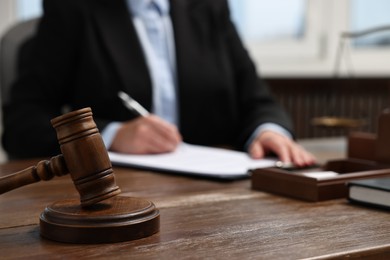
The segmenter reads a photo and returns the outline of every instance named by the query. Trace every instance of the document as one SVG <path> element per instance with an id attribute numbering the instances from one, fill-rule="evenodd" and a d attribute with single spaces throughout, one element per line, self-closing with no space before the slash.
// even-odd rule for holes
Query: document
<path id="1" fill-rule="evenodd" d="M 168 172 L 212 178 L 225 179 L 235 179 L 244 178 L 250 176 L 250 170 L 258 168 L 273 167 L 277 160 L 269 158 L 263 159 L 252 159 L 247 153 L 220 148 L 215 148 L 183 143 L 173 152 L 161 154 L 143 155 L 124 154 L 109 152 L 110 159 L 113 165 L 134 167 L 144 169 Z"/>

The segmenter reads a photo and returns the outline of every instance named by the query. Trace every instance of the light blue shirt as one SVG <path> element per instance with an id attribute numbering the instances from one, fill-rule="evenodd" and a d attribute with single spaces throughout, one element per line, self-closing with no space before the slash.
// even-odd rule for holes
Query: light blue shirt
<path id="1" fill-rule="evenodd" d="M 176 58 L 172 23 L 169 14 L 170 5 L 168 0 L 131 0 L 127 0 L 128 9 L 132 15 L 133 23 L 135 27 L 143 49 L 152 81 L 153 97 L 152 113 L 156 114 L 167 121 L 179 126 L 178 117 L 177 100 L 176 87 L 177 89 L 176 68 Z M 245 147 L 248 148 L 249 144 L 262 132 L 266 130 L 271 130 L 287 136 L 291 137 L 288 131 L 278 125 L 272 123 L 268 123 L 259 126 L 254 132 L 248 140 Z M 121 125 L 119 122 L 111 122 L 102 132 L 102 138 L 107 148 L 111 146 L 113 140 L 117 132 Z M 153 44 L 157 41 L 154 29 L 150 29 L 148 26 L 149 19 L 155 18 L 159 19 L 158 23 L 159 29 L 163 30 L 165 38 L 160 38 L 158 43 L 165 44 L 162 56 Z M 149 10 L 152 1 L 156 2 L 158 17 L 154 17 L 156 14 L 145 15 Z M 169 107 L 165 106 L 172 105 Z"/>
<path id="2" fill-rule="evenodd" d="M 132 19 L 142 46 L 150 74 L 152 83 L 152 113 L 160 117 L 169 122 L 178 126 L 177 106 L 176 97 L 176 58 L 174 42 L 173 28 L 169 13 L 169 1 L 165 0 L 127 0 L 129 10 L 132 14 Z"/>

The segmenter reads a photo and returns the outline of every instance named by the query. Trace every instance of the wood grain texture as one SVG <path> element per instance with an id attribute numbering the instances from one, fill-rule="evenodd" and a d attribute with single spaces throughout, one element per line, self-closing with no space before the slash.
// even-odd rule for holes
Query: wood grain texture
<path id="1" fill-rule="evenodd" d="M 159 211 L 155 207 L 153 203 L 148 200 L 124 196 L 117 196 L 107 200 L 97 203 L 87 208 L 81 206 L 77 199 L 61 200 L 49 205 L 40 216 L 40 233 L 42 237 L 55 241 L 69 243 L 87 244 L 108 243 L 113 243 L 133 240 L 146 237 L 159 232 Z"/>
<path id="2" fill-rule="evenodd" d="M 79 259 L 83 258 L 104 259 L 268 259 L 329 259 L 340 258 L 357 259 L 363 257 L 367 259 L 388 259 L 390 255 L 390 213 L 385 211 L 351 205 L 344 199 L 312 203 L 274 195 L 250 189 L 250 180 L 223 182 L 114 167 L 115 178 L 122 191 L 122 196 L 140 197 L 152 201 L 160 211 L 160 232 L 147 238 L 127 242 L 93 245 L 81 245 L 57 243 L 39 237 L 39 215 L 47 205 L 57 200 L 69 198 L 77 198 L 78 194 L 68 176 L 60 177 L 48 183 L 43 182 L 4 194 L 0 198 L 0 237 L 1 259 L 17 258 L 62 259 Z M 0 176 L 26 166 L 26 162 L 21 161 L 0 165 Z"/>

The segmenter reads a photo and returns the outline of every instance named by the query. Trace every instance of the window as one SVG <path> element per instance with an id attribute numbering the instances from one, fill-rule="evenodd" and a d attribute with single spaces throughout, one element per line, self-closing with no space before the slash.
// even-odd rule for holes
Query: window
<path id="1" fill-rule="evenodd" d="M 267 0 L 230 0 L 230 3 L 232 11 L 232 18 L 234 21 L 243 38 L 248 41 L 265 42 L 269 42 L 281 40 L 300 40 L 303 38 L 305 31 L 305 13 L 307 6 L 307 0 L 291 0 L 287 1 L 283 0 L 275 0 L 271 1 Z"/>
<path id="2" fill-rule="evenodd" d="M 231 12 L 231 17 L 252 57 L 262 70 L 262 74 L 277 74 L 285 70 L 290 74 L 297 68 L 297 62 L 306 63 L 321 59 L 322 45 L 323 12 L 325 4 L 324 0 L 271 0 L 229 0 Z M 293 66 L 293 71 L 289 68 Z"/>
<path id="3" fill-rule="evenodd" d="M 390 8 L 390 1 L 386 0 L 274 0 L 270 1 L 264 0 L 229 0 L 233 20 L 237 27 L 249 52 L 260 69 L 262 74 L 268 76 L 333 76 L 335 63 L 341 37 L 344 32 L 357 32 L 379 26 L 388 26 L 389 30 L 365 37 L 349 38 L 345 42 L 348 53 L 344 52 L 349 60 L 343 63 L 349 62 L 352 66 L 355 74 L 366 75 L 390 75 L 390 16 L 387 12 Z M 349 72 L 340 70 L 340 76 L 349 75 Z"/>
<path id="4" fill-rule="evenodd" d="M 353 40 L 353 44 L 355 48 L 365 48 L 386 47 L 390 47 L 390 17 L 389 13 L 390 7 L 390 1 L 386 0 L 352 0 L 350 8 L 351 15 L 350 16 L 351 27 L 352 31 L 357 32 L 363 31 L 375 28 L 383 28 L 388 30 L 381 30 L 375 33 L 371 33 L 360 37 Z"/>
<path id="5" fill-rule="evenodd" d="M 390 2 L 385 0 L 349 0 L 346 12 L 348 19 L 348 31 L 355 32 L 364 32 L 374 28 L 382 28 L 386 27 L 387 30 L 383 30 L 375 33 L 366 34 L 362 36 L 347 39 L 347 49 L 346 54 L 344 57 L 344 64 L 350 64 L 349 73 L 356 76 L 383 76 L 388 77 L 390 74 L 390 17 L 387 10 L 390 8 Z M 345 73 L 348 73 L 348 69 L 344 69 Z M 349 54 L 347 52 L 349 48 Z"/>
<path id="6" fill-rule="evenodd" d="M 17 19 L 20 20 L 24 20 L 40 16 L 42 12 L 42 0 L 18 0 L 16 1 Z"/>

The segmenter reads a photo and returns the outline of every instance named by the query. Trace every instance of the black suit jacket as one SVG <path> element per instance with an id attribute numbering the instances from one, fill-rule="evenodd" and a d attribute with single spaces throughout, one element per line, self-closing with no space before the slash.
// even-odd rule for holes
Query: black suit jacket
<path id="1" fill-rule="evenodd" d="M 65 105 L 72 110 L 88 106 L 92 108 L 97 125 L 101 130 L 111 121 L 125 121 L 135 117 L 123 105 L 117 97 L 117 92 L 122 89 L 147 108 L 151 109 L 151 81 L 141 46 L 124 0 L 44 0 L 44 13 L 35 38 L 24 48 L 21 58 L 19 79 L 13 87 L 10 103 L 4 105 L 4 129 L 3 143 L 7 152 L 13 157 L 51 156 L 59 153 L 55 133 L 50 124 L 50 119 L 61 114 L 62 109 Z M 256 68 L 245 50 L 229 17 L 228 6 L 226 0 L 171 0 L 171 15 L 175 38 L 178 79 L 178 96 L 180 116 L 180 130 L 185 142 L 206 145 L 230 144 L 242 149 L 246 140 L 258 125 L 265 122 L 273 122 L 290 130 L 290 123 L 285 113 L 274 101 L 269 94 L 268 89 L 256 74 Z"/>

